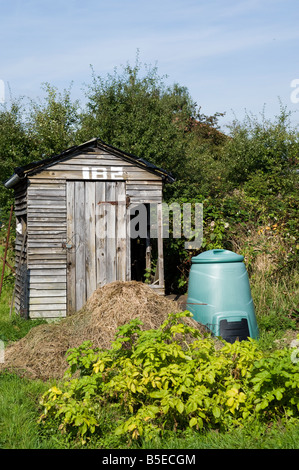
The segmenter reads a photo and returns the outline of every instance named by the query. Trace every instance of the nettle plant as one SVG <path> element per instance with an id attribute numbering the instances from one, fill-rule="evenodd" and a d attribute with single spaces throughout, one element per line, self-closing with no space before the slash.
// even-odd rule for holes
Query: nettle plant
<path id="1" fill-rule="evenodd" d="M 54 421 L 62 431 L 79 435 L 83 443 L 93 434 L 102 435 L 103 415 L 109 406 L 117 410 L 117 416 L 113 425 L 115 434 L 129 436 L 134 439 L 142 437 L 151 438 L 168 430 L 176 431 L 191 428 L 198 431 L 209 429 L 226 430 L 233 426 L 242 426 L 246 420 L 259 418 L 265 420 L 280 418 L 297 419 L 299 415 L 299 365 L 292 362 L 290 350 L 286 348 L 266 355 L 258 348 L 258 342 L 249 338 L 248 341 L 229 343 L 222 341 L 221 347 L 216 347 L 215 339 L 210 335 L 203 336 L 198 330 L 184 324 L 183 317 L 192 315 L 188 311 L 177 314 L 171 314 L 157 330 L 141 330 L 142 323 L 137 319 L 119 328 L 110 350 L 94 349 L 89 341 L 67 352 L 67 359 L 70 365 L 65 382 L 59 388 L 55 385 L 42 396 L 41 401 L 44 410 L 40 422 Z"/>

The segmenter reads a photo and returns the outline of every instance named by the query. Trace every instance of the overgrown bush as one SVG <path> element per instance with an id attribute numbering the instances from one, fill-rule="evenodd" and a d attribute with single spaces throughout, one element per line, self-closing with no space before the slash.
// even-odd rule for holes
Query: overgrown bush
<path id="1" fill-rule="evenodd" d="M 64 432 L 80 437 L 84 443 L 93 434 L 102 435 L 102 415 L 106 413 L 107 407 L 115 409 L 114 433 L 133 439 L 143 437 L 150 439 L 169 430 L 184 430 L 190 428 L 200 431 L 211 429 L 225 430 L 243 425 L 244 421 L 257 419 L 268 422 L 276 418 L 294 420 L 299 419 L 299 371 L 296 359 L 296 350 L 285 349 L 266 354 L 261 351 L 256 340 L 228 343 L 223 341 L 220 347 L 216 347 L 215 339 L 210 336 L 202 337 L 198 330 L 187 326 L 181 322 L 181 316 L 186 316 L 186 312 L 170 315 L 158 330 L 140 330 L 140 321 L 136 319 L 119 328 L 110 350 L 96 350 L 89 341 L 79 347 L 68 351 L 67 358 L 70 367 L 68 371 L 69 378 L 60 386 L 54 385 L 43 395 L 41 402 L 43 413 L 40 418 L 41 423 L 53 423 Z"/>

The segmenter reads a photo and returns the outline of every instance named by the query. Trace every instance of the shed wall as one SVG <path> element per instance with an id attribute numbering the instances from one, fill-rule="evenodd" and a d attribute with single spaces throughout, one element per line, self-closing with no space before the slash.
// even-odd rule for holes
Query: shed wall
<path id="1" fill-rule="evenodd" d="M 78 289 L 74 277 L 69 276 L 68 262 L 72 256 L 66 247 L 72 230 L 70 217 L 72 200 L 72 186 L 67 186 L 68 182 L 93 181 L 124 182 L 126 197 L 130 197 L 130 203 L 153 203 L 160 204 L 162 200 L 162 179 L 157 175 L 101 150 L 94 152 L 79 154 L 30 176 L 27 192 L 27 216 L 28 238 L 27 262 L 30 275 L 30 285 L 29 314 L 30 318 L 44 317 L 48 318 L 65 317 L 71 309 L 70 300 L 70 290 Z M 128 258 L 129 250 L 122 250 L 123 256 L 127 256 L 127 268 L 126 279 L 130 280 L 130 274 Z M 162 248 L 160 239 L 160 253 L 159 264 L 161 274 L 163 270 Z M 116 192 L 112 199 L 118 199 Z M 113 265 L 110 259 L 108 269 Z M 124 266 L 119 262 L 117 266 Z M 117 250 L 118 256 L 121 250 Z M 125 242 L 120 240 L 121 245 Z M 127 238 L 127 248 L 129 243 Z"/>
<path id="2" fill-rule="evenodd" d="M 18 186 L 15 190 L 15 213 L 17 224 L 19 224 L 22 228 L 16 232 L 15 249 L 15 266 L 16 272 L 14 297 L 15 309 L 19 314 L 21 310 L 21 299 L 26 296 L 27 284 L 26 268 L 27 266 L 27 198 L 27 182 Z"/>
<path id="3" fill-rule="evenodd" d="M 28 235 L 27 261 L 30 277 L 29 314 L 31 318 L 44 317 L 61 317 L 66 316 L 66 250 L 62 247 L 66 240 L 66 190 L 65 181 L 54 180 L 50 182 L 40 179 L 31 180 L 28 189 L 27 225 Z"/>
<path id="4" fill-rule="evenodd" d="M 76 155 L 71 158 L 51 166 L 38 173 L 38 178 L 55 179 L 90 180 L 118 180 L 133 181 L 137 180 L 146 181 L 162 181 L 158 175 L 151 173 L 147 170 L 134 165 L 127 161 L 121 159 L 102 150 L 97 149 L 93 152 Z"/>

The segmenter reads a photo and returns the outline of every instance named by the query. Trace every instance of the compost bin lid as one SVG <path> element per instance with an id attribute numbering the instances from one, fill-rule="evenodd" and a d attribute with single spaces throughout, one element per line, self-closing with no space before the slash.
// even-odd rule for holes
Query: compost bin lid
<path id="1" fill-rule="evenodd" d="M 242 262 L 244 259 L 244 257 L 233 252 L 228 250 L 222 249 L 214 249 L 212 250 L 206 251 L 194 257 L 192 257 L 192 263 L 221 263 L 238 262 Z"/>

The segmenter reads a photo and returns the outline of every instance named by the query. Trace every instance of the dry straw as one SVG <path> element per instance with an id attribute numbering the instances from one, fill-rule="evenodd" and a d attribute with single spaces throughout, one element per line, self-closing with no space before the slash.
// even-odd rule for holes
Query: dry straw
<path id="1" fill-rule="evenodd" d="M 94 347 L 109 348 L 118 327 L 127 323 L 134 318 L 139 318 L 143 323 L 142 329 L 157 329 L 165 320 L 169 313 L 176 313 L 182 310 L 178 303 L 163 296 L 158 295 L 149 286 L 135 281 L 121 282 L 117 281 L 97 289 L 81 310 L 57 323 L 46 324 L 35 327 L 23 338 L 7 347 L 5 351 L 5 363 L 0 366 L 33 378 L 38 378 L 44 380 L 62 378 L 68 365 L 65 358 L 65 354 L 68 349 L 79 346 L 83 341 L 90 340 Z M 188 325 L 204 331 L 203 326 L 187 316 L 183 321 Z"/>

